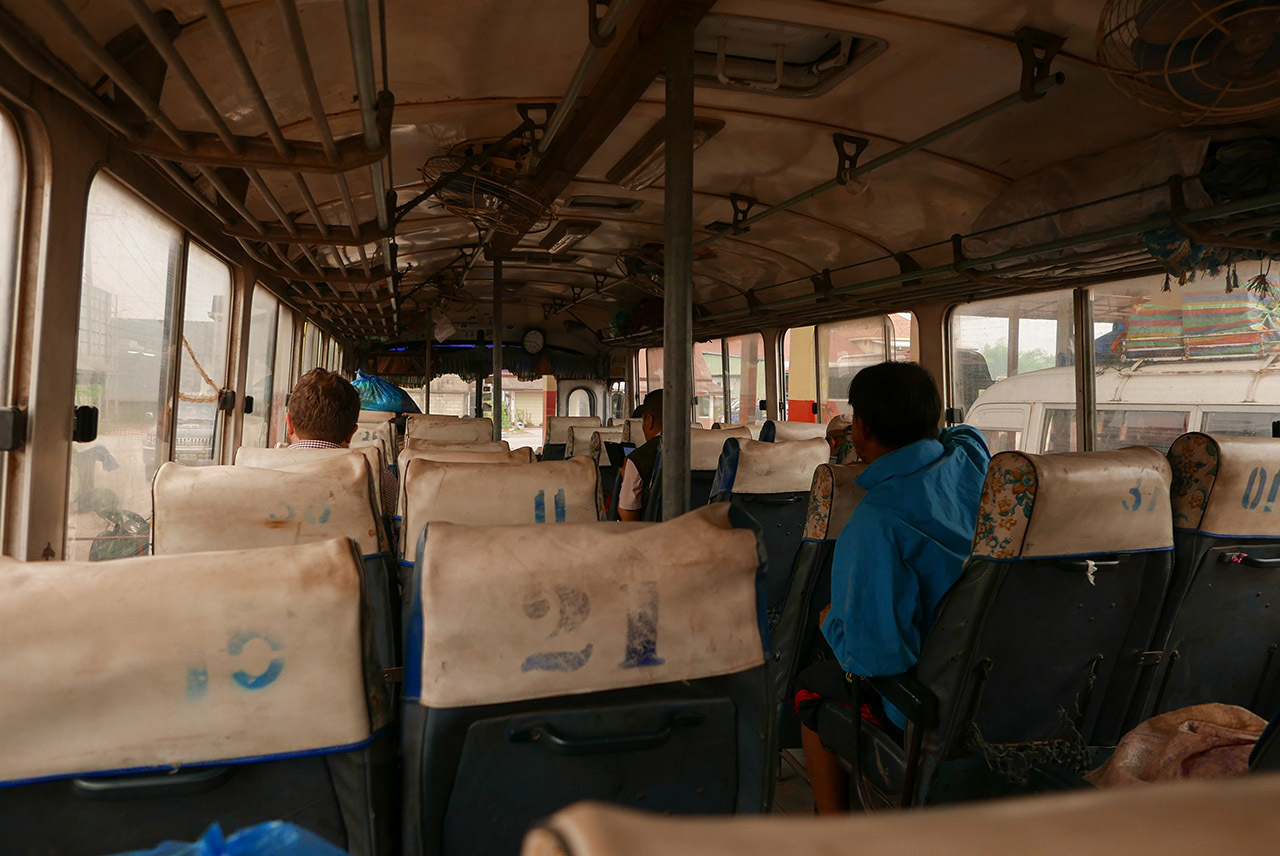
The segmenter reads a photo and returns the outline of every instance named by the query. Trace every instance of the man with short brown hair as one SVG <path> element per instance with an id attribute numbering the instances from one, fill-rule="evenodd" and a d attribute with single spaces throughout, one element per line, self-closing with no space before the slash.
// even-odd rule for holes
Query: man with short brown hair
<path id="1" fill-rule="evenodd" d="M 361 404 L 360 395 L 353 385 L 340 375 L 322 368 L 315 368 L 302 376 L 290 395 L 287 407 L 286 420 L 289 448 L 307 448 L 322 449 L 347 448 L 357 429 Z M 398 480 L 388 467 L 381 475 L 384 511 L 389 515 L 394 514 L 398 496 Z"/>

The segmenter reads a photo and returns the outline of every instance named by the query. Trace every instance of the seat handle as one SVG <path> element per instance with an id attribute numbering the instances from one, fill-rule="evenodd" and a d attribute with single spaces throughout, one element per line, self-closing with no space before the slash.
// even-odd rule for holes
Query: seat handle
<path id="1" fill-rule="evenodd" d="M 98 801 L 140 799 L 181 794 L 198 793 L 214 789 L 222 784 L 231 776 L 233 769 L 231 765 L 215 765 L 206 767 L 183 769 L 167 772 L 73 779 L 73 791 L 78 798 Z"/>
<path id="2" fill-rule="evenodd" d="M 1280 567 L 1280 558 L 1266 558 L 1251 556 L 1245 552 L 1219 553 L 1218 562 L 1226 564 L 1239 564 L 1247 567 L 1261 569 L 1268 569 Z"/>
<path id="3" fill-rule="evenodd" d="M 537 742 L 545 743 L 553 752 L 563 755 L 579 756 L 631 752 L 658 747 L 667 743 L 675 727 L 696 725 L 702 721 L 701 715 L 689 712 L 679 713 L 668 712 L 664 717 L 661 727 L 652 732 L 591 737 L 574 737 L 566 736 L 544 721 L 522 730 L 508 732 L 508 740 L 512 743 Z"/>

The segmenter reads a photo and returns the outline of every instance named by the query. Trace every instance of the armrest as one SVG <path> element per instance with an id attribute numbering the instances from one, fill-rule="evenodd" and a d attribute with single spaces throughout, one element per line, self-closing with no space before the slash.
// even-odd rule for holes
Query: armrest
<path id="1" fill-rule="evenodd" d="M 884 677 L 874 677 L 866 679 L 872 688 L 886 701 L 903 713 L 909 721 L 919 727 L 928 728 L 936 727 L 939 720 L 939 702 L 934 693 L 916 678 L 913 673 L 908 672 L 899 675 Z"/>

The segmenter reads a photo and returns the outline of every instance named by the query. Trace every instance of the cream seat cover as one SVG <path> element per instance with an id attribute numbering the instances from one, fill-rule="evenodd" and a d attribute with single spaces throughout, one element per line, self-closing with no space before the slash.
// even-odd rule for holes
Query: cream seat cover
<path id="1" fill-rule="evenodd" d="M 623 439 L 623 427 L 611 428 L 604 428 L 585 426 L 570 426 L 567 433 L 565 457 L 584 456 L 592 456 L 592 435 L 599 435 L 601 442 L 621 443 Z"/>
<path id="2" fill-rule="evenodd" d="M 410 415 L 406 423 L 406 439 L 411 438 L 425 439 L 438 442 L 459 443 L 486 442 L 492 440 L 493 432 L 492 421 L 488 418 L 430 417 L 423 418 L 419 415 Z"/>
<path id="3" fill-rule="evenodd" d="M 378 422 L 376 423 L 360 423 L 350 442 L 350 448 L 359 448 L 374 446 L 380 450 L 383 461 L 388 463 L 395 460 L 397 447 L 395 427 L 393 422 Z"/>
<path id="4" fill-rule="evenodd" d="M 707 431 L 706 433 L 690 433 L 691 459 L 690 470 L 695 471 L 716 471 L 719 459 L 725 441 L 733 436 L 750 440 L 750 432 L 744 427 L 734 427 Z"/>
<path id="5" fill-rule="evenodd" d="M 243 466 L 190 467 L 170 462 L 161 467 L 154 480 L 153 550 L 157 554 L 186 553 L 236 548 L 256 548 L 308 543 L 342 537 L 356 541 L 364 555 L 389 551 L 381 542 L 377 511 L 370 495 L 369 472 L 362 456 L 347 455 L 300 462 L 287 468 L 261 469 Z"/>
<path id="6" fill-rule="evenodd" d="M 382 506 L 381 473 L 389 466 L 379 444 L 358 447 L 326 449 L 300 448 L 273 448 L 239 447 L 235 457 L 235 465 L 260 469 L 290 469 L 300 465 L 307 465 L 320 460 L 353 456 L 361 457 L 367 461 L 369 468 L 369 480 L 378 514 L 386 513 Z"/>
<path id="7" fill-rule="evenodd" d="M 842 465 L 823 464 L 818 466 L 814 473 L 804 534 L 806 540 L 835 540 L 844 528 L 866 491 L 856 483 L 856 479 L 865 469 L 866 464 Z"/>
<path id="8" fill-rule="evenodd" d="M 405 448 L 431 450 L 446 450 L 476 452 L 507 452 L 511 450 L 508 441 L 494 441 L 490 440 L 474 442 L 445 442 L 413 437 L 408 437 L 405 442 Z"/>
<path id="9" fill-rule="evenodd" d="M 775 435 L 775 442 L 783 442 L 819 438 L 826 439 L 826 424 L 783 421 L 774 421 Z"/>
<path id="10" fill-rule="evenodd" d="M 1170 506 L 1170 466 L 1164 455 L 1151 448 L 1134 446 L 1114 451 L 1039 455 L 1017 452 L 1002 452 L 992 457 L 982 491 L 972 555 L 996 559 L 1039 558 L 1096 555 L 1172 548 L 1172 514 Z"/>
<path id="11" fill-rule="evenodd" d="M 363 423 L 378 423 L 389 422 L 395 419 L 398 414 L 394 412 L 386 411 L 362 410 L 358 413 L 358 422 Z"/>
<path id="12" fill-rule="evenodd" d="M 715 422 L 712 427 L 713 430 L 742 429 L 746 430 L 751 439 L 758 439 L 763 425 L 760 423 L 736 424 Z"/>
<path id="13" fill-rule="evenodd" d="M 807 491 L 811 488 L 815 468 L 830 461 L 830 449 L 824 438 L 777 443 L 740 439 L 735 440 L 739 446 L 736 470 L 730 490 L 736 494 L 765 494 Z"/>
<path id="14" fill-rule="evenodd" d="M 584 801 L 559 812 L 527 834 L 521 856 L 777 856 L 781 854 L 911 856 L 1132 856 L 1136 854 L 1195 856 L 1212 853 L 1249 854 L 1274 853 L 1280 836 L 1280 775 L 1253 774 L 1234 780 L 1177 782 L 1102 790 L 1090 789 L 1042 796 L 1012 798 L 930 810 L 830 818 L 800 817 L 672 817 Z"/>
<path id="15" fill-rule="evenodd" d="M 756 599 L 757 543 L 752 530 L 731 527 L 729 505 L 720 503 L 660 524 L 581 524 L 495 527 L 432 523 L 427 529 L 416 605 L 422 614 L 421 704 L 441 708 L 508 702 L 694 679 L 741 672 L 764 664 Z"/>
<path id="16" fill-rule="evenodd" d="M 643 431 L 643 419 L 637 418 L 628 418 L 622 421 L 621 425 L 623 429 L 623 442 L 638 446 L 645 442 Z"/>
<path id="17" fill-rule="evenodd" d="M 76 563 L 5 561 L 0 569 L 0 623 L 5 641 L 0 662 L 0 781 L 232 760 L 349 746 L 371 737 L 363 667 L 359 560 L 349 540 L 341 539 L 291 547 Z"/>
<path id="18" fill-rule="evenodd" d="M 569 427 L 580 426 L 591 428 L 601 428 L 601 422 L 599 417 L 549 417 L 545 419 L 544 428 L 545 444 L 566 444 L 568 440 Z"/>
<path id="19" fill-rule="evenodd" d="M 1213 436 L 1199 432 L 1182 435 L 1173 443 L 1168 455 L 1172 468 L 1172 497 L 1175 528 L 1204 532 L 1208 534 L 1249 538 L 1280 537 L 1280 439 Z"/>
<path id="20" fill-rule="evenodd" d="M 601 512 L 597 469 L 589 458 L 496 467 L 484 464 L 438 462 L 416 459 L 407 464 L 404 494 L 403 554 L 407 560 L 415 559 L 416 542 L 425 524 L 441 521 L 481 526 L 546 523 L 576 523 L 597 521 Z"/>

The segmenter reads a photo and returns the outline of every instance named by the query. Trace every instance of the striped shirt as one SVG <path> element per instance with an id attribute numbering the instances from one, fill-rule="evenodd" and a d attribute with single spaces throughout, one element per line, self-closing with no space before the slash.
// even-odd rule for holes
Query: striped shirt
<path id="1" fill-rule="evenodd" d="M 395 473 L 388 467 L 382 473 L 382 496 L 384 513 L 389 517 L 395 514 L 398 496 L 398 480 Z M 288 445 L 292 449 L 334 449 L 345 448 L 337 444 L 323 440 L 303 439 Z"/>

